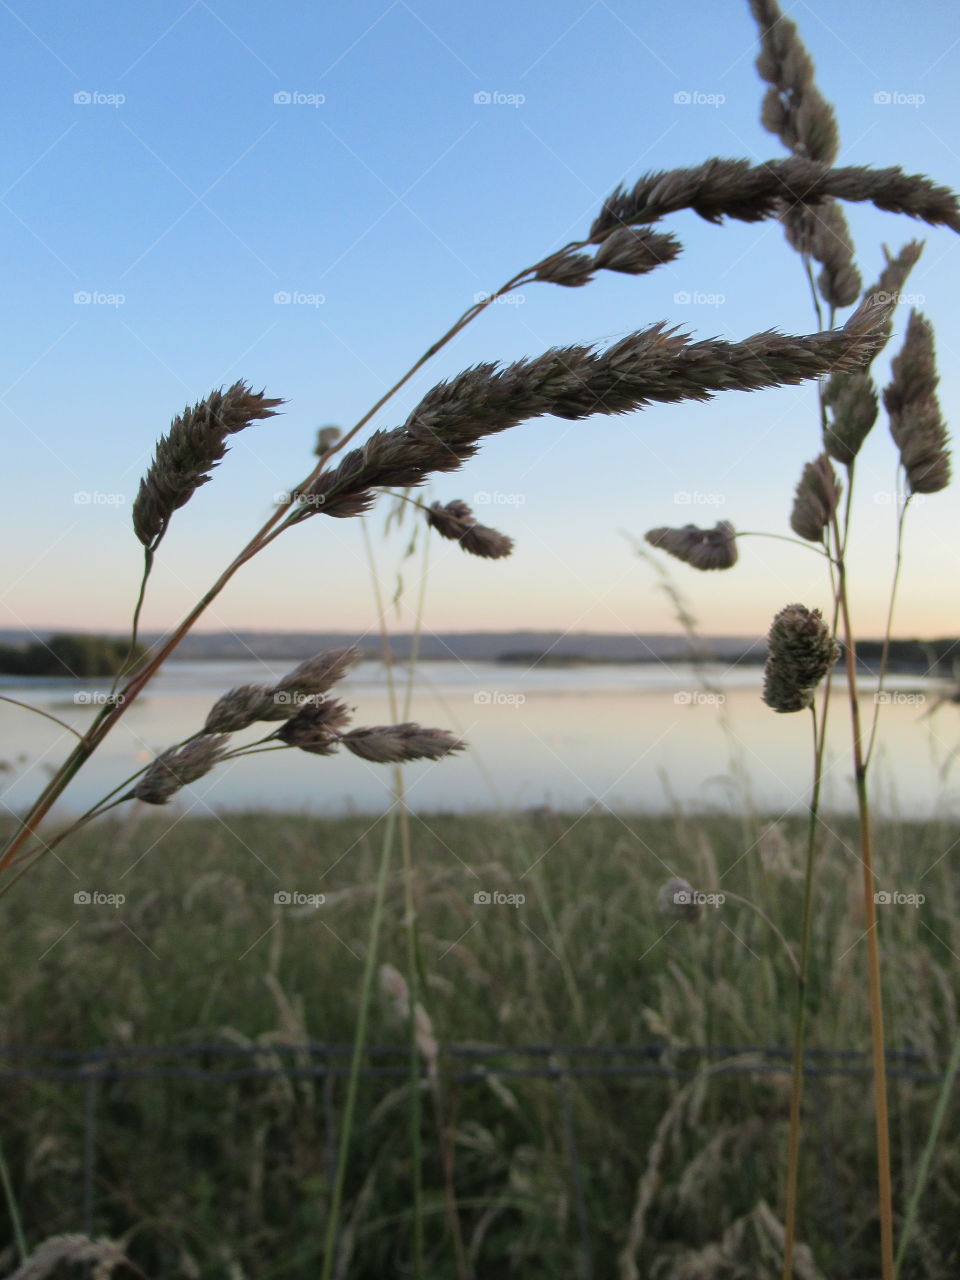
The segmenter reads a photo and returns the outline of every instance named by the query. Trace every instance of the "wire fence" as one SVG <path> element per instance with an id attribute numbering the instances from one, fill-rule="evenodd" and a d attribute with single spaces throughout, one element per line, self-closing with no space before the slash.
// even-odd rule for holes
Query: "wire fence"
<path id="1" fill-rule="evenodd" d="M 216 1084 L 281 1077 L 322 1081 L 328 1121 L 330 1163 L 334 1160 L 336 1123 L 333 1089 L 337 1080 L 349 1076 L 352 1045 L 308 1042 L 292 1044 L 233 1045 L 220 1043 L 68 1049 L 0 1046 L 0 1081 L 28 1083 L 49 1081 L 83 1086 L 82 1157 L 78 1209 L 83 1231 L 92 1236 L 95 1230 L 98 1124 L 105 1101 L 103 1087 L 107 1082 L 142 1080 L 188 1081 Z M 703 1075 L 781 1075 L 791 1073 L 792 1050 L 776 1046 L 671 1046 L 653 1043 L 635 1046 L 533 1045 L 505 1047 L 447 1044 L 442 1049 L 446 1082 L 466 1085 L 492 1078 L 545 1080 L 555 1082 L 578 1229 L 578 1269 L 582 1280 L 594 1280 L 593 1253 L 570 1081 L 606 1078 L 653 1078 L 688 1081 Z M 870 1078 L 872 1068 L 868 1051 L 809 1049 L 805 1056 L 805 1073 L 812 1092 L 825 1185 L 825 1206 L 835 1221 L 833 1234 L 839 1253 L 846 1252 L 842 1225 L 831 1185 L 835 1174 L 824 1089 L 829 1080 Z M 946 1077 L 945 1065 L 914 1049 L 887 1051 L 888 1077 L 924 1084 L 941 1084 Z M 409 1044 L 367 1046 L 359 1074 L 366 1079 L 407 1079 L 410 1074 Z"/>

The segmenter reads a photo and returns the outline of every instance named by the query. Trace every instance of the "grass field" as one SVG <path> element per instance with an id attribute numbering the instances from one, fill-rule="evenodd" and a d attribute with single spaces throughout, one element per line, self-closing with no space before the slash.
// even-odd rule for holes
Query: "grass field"
<path id="1" fill-rule="evenodd" d="M 468 1259 L 476 1277 L 757 1277 L 777 1274 L 790 1076 L 749 1051 L 790 1044 L 794 983 L 787 949 L 755 906 L 795 945 L 801 905 L 802 823 L 769 827 L 759 818 L 564 815 L 542 810 L 521 815 L 412 818 L 422 969 L 434 1034 L 440 1046 L 438 1083 L 422 1085 L 427 1258 L 449 1275 L 447 1150 Z M 282 1049 L 352 1040 L 382 826 L 365 817 L 332 821 L 251 814 L 218 819 L 139 817 L 86 830 L 10 891 L 0 947 L 4 1044 L 59 1048 L 208 1045 L 257 1048 L 257 1064 L 306 1063 Z M 106 1075 L 98 1086 L 93 1228 L 121 1240 L 149 1277 L 311 1277 L 318 1274 L 342 1082 L 277 1074 L 263 1079 L 119 1079 Z M 880 912 L 889 1046 L 917 1076 L 941 1071 L 958 1032 L 956 966 L 960 934 L 950 826 L 884 826 L 878 833 L 880 887 L 925 901 L 885 904 Z M 853 1280 L 874 1275 L 877 1225 L 869 1088 L 863 1077 L 810 1078 L 799 1233 L 818 1259 L 796 1274 Z M 364 1078 L 349 1174 L 339 1275 L 405 1275 L 409 1258 L 410 1153 L 404 1077 Z M 6 1081 L 1 1105 L 5 1155 L 28 1242 L 83 1226 L 84 1086 L 41 1078 Z M 818 874 L 810 1048 L 868 1049 L 859 873 L 848 819 L 829 819 Z M 467 1062 L 445 1046 L 650 1046 L 689 1075 L 531 1077 L 502 1074 L 458 1082 Z M 956 1108 L 950 1108 L 903 1277 L 953 1278 L 958 1273 Z M 896 1203 L 905 1203 L 938 1093 L 935 1082 L 892 1077 Z M 674 874 L 728 899 L 689 925 L 658 911 L 657 890 Z M 403 972 L 407 955 L 399 864 L 389 890 L 380 958 Z M 382 992 L 372 1011 L 371 1044 L 404 1047 L 407 1026 Z M 15 1262 L 6 1205 L 0 1226 L 2 1273 Z M 326 896 L 321 906 L 276 903 L 276 893 Z M 545 1058 L 484 1058 L 507 1069 L 545 1063 Z M 236 1068 L 212 1049 L 195 1067 Z M 75 902 L 74 894 L 124 895 L 125 902 Z M 479 893 L 524 896 L 524 902 L 475 902 Z M 555 1066 L 599 1061 L 558 1053 Z"/>

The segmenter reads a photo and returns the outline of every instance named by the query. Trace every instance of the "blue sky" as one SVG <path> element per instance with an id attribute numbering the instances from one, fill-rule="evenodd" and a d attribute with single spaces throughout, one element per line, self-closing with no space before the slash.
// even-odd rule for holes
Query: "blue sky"
<path id="1" fill-rule="evenodd" d="M 123 628 L 138 575 L 140 550 L 129 527 L 130 503 L 158 436 L 183 405 L 241 377 L 289 400 L 283 416 L 240 435 L 215 477 L 176 518 L 161 552 L 143 620 L 148 628 L 173 624 L 268 513 L 273 497 L 306 472 L 317 426 L 353 423 L 477 295 L 586 230 L 603 197 L 621 180 L 719 155 L 769 159 L 783 150 L 760 126 L 755 31 L 745 2 L 709 0 L 674 7 L 596 2 L 444 4 L 438 0 L 254 6 L 223 2 L 63 5 L 37 0 L 0 8 L 8 71 L 0 87 L 8 123 L 1 210 L 7 254 L 3 392 L 5 560 L 0 626 Z M 635 558 L 621 532 L 690 521 L 785 533 L 796 476 L 818 449 L 814 390 L 807 386 L 576 424 L 542 419 L 495 438 L 462 474 L 438 478 L 434 497 L 482 499 L 477 513 L 518 540 L 510 561 L 479 563 L 447 543 L 431 544 L 425 620 L 433 630 L 526 627 L 653 631 L 676 629 L 649 567 Z M 706 336 L 742 337 L 773 326 L 799 333 L 815 329 L 802 270 L 776 224 L 712 226 L 684 213 L 667 221 L 686 249 L 678 263 L 638 280 L 608 273 L 581 290 L 540 284 L 489 309 L 380 413 L 376 425 L 396 426 L 432 383 L 479 360 L 514 359 L 560 343 L 606 342 L 665 318 Z M 896 164 L 960 188 L 960 29 L 952 4 L 786 4 L 815 56 L 821 88 L 839 110 L 843 163 Z M 315 519 L 291 532 L 242 573 L 206 617 L 205 628 L 367 629 L 376 616 L 360 522 Z M 703 576 L 676 565 L 677 578 L 709 632 L 759 632 L 786 601 L 826 602 L 821 562 L 798 548 L 751 538 L 734 573 Z M 947 421 L 960 401 L 960 244 L 951 233 L 848 205 L 864 277 L 875 277 L 881 250 L 922 234 L 928 245 L 908 287 L 936 327 Z M 922 503 L 911 515 L 898 631 L 934 635 L 960 631 L 952 584 L 957 580 L 960 515 L 953 490 Z M 861 629 L 880 631 L 893 544 L 895 455 L 882 416 L 862 455 L 853 570 Z M 368 518 L 385 592 L 391 594 L 408 535 L 382 540 L 384 507 Z M 417 557 L 401 565 L 409 602 L 421 567 Z"/>

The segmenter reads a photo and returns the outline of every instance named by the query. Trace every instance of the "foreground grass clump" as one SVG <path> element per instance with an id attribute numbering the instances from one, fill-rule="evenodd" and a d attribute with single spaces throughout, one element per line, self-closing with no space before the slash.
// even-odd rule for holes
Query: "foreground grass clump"
<path id="1" fill-rule="evenodd" d="M 783 1231 L 776 1215 L 788 1119 L 790 1062 L 752 1051 L 790 1044 L 793 979 L 781 942 L 755 908 L 783 926 L 798 918 L 802 897 L 803 825 L 721 817 L 569 816 L 543 810 L 518 816 L 412 817 L 420 942 L 444 1108 L 423 1107 L 427 1255 L 442 1269 L 447 1249 L 443 1149 L 453 1151 L 456 1204 L 472 1274 L 526 1277 L 594 1275 L 719 1279 L 774 1274 Z M 84 1084 L 42 1077 L 7 1082 L 0 1108 L 5 1153 L 28 1241 L 85 1227 L 117 1239 L 149 1277 L 310 1277 L 318 1274 L 344 1081 L 287 1073 L 252 1079 L 229 1049 L 255 1046 L 257 1066 L 306 1068 L 305 1042 L 350 1043 L 379 850 L 380 824 L 364 817 L 332 821 L 253 814 L 214 819 L 144 817 L 78 834 L 66 868 L 50 859 L 38 867 L 0 939 L 4 1044 L 66 1048 L 209 1045 L 204 1056 L 126 1063 L 141 1071 L 190 1066 L 195 1078 L 119 1078 L 104 1065 L 98 1082 L 93 1221 L 83 1222 Z M 925 1077 L 941 1070 L 957 1031 L 958 906 L 944 825 L 880 827 L 880 885 L 892 894 L 925 896 L 922 905 L 884 904 L 880 924 L 891 974 L 888 1012 L 890 1060 L 895 1185 L 909 1191 L 938 1091 Z M 398 1046 L 397 1074 L 363 1078 L 341 1246 L 342 1274 L 361 1278 L 405 1273 L 410 1166 L 406 1127 L 405 1024 L 388 994 L 374 1004 L 371 1044 Z M 820 1268 L 797 1273 L 839 1280 L 869 1275 L 876 1239 L 871 1113 L 863 1078 L 810 1076 L 803 1195 Z M 863 943 L 850 916 L 853 823 L 837 817 L 822 856 L 822 904 L 814 922 L 810 1050 L 860 1048 L 867 1042 Z M 955 1225 L 958 1152 L 946 1142 L 937 1151 L 906 1276 L 948 1280 L 960 1265 Z M 456 1080 L 474 1064 L 452 1047 L 662 1046 L 659 1057 L 553 1055 L 564 1081 L 509 1072 L 549 1064 L 547 1056 L 483 1056 L 494 1075 Z M 689 925 L 658 910 L 657 892 L 673 875 L 726 900 Z M 381 958 L 400 967 L 406 944 L 401 873 L 391 883 Z M 634 1063 L 680 1068 L 683 1078 L 617 1072 Z M 322 905 L 276 903 L 276 893 L 326 896 Z M 0 1253 L 0 1275 L 14 1269 L 11 1247 Z M 478 892 L 526 901 L 475 902 Z M 3 1069 L 29 1061 L 5 1050 Z M 206 1080 L 208 1071 L 237 1072 L 233 1079 Z M 0 1242 L 12 1238 L 2 1207 Z M 606 1074 L 575 1074 L 588 1062 Z"/>

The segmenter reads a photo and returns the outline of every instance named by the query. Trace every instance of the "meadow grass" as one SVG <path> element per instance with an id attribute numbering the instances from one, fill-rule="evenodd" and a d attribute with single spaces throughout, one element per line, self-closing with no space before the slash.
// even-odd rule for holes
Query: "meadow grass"
<path id="1" fill-rule="evenodd" d="M 751 1047 L 790 1046 L 795 979 L 780 941 L 738 893 L 786 927 L 801 915 L 805 824 L 716 815 L 560 814 L 543 809 L 518 815 L 410 815 L 421 951 L 447 1106 L 460 1222 L 472 1275 L 585 1276 L 584 1222 L 595 1276 L 752 1277 L 776 1274 L 783 1245 L 779 1221 L 790 1092 L 789 1075 L 754 1071 Z M 176 820 L 140 812 L 78 833 L 66 859 L 82 879 L 47 859 L 22 887 L 1 938 L 4 1044 L 67 1047 L 207 1044 L 257 1047 L 259 1064 L 279 1066 L 278 1046 L 351 1042 L 384 818 L 328 820 L 260 813 Z M 150 1277 L 306 1277 L 318 1274 L 344 1083 L 279 1076 L 238 1080 L 103 1079 L 99 1092 L 94 1230 L 117 1240 Z M 913 1071 L 940 1072 L 957 1033 L 956 955 L 960 937 L 948 824 L 878 824 L 879 883 L 926 900 L 880 909 L 887 973 L 888 1049 L 914 1051 Z M 864 1078 L 809 1079 L 796 1274 L 840 1279 L 874 1275 L 877 1231 L 871 1103 Z M 409 1083 L 402 1078 L 362 1078 L 345 1197 L 338 1275 L 405 1275 L 410 1261 Z M 4 1152 L 28 1243 L 82 1227 L 83 1086 L 44 1078 L 6 1083 L 2 1113 Z M 856 917 L 855 820 L 827 815 L 814 922 L 808 1049 L 863 1049 L 869 1041 L 864 944 Z M 568 1118 L 557 1080 L 508 1076 L 456 1084 L 448 1075 L 465 1068 L 444 1046 L 644 1046 L 662 1044 L 667 1061 L 697 1073 L 717 1062 L 689 1048 L 734 1046 L 742 1071 L 687 1080 L 617 1076 L 567 1078 Z M 949 1278 L 957 1274 L 955 1147 L 938 1144 L 903 1277 Z M 937 1100 L 937 1084 L 891 1076 L 893 1163 L 898 1205 L 906 1202 Z M 440 1144 L 431 1107 L 423 1106 L 424 1251 L 428 1275 L 450 1275 Z M 658 911 L 657 892 L 672 874 L 730 898 L 691 926 Z M 407 948 L 402 870 L 389 879 L 379 958 L 403 970 Z M 372 1003 L 369 1043 L 404 1047 L 407 1029 L 384 993 Z M 277 891 L 326 895 L 322 907 L 276 905 Z M 77 890 L 126 895 L 122 906 L 74 903 Z M 479 891 L 526 895 L 523 905 L 474 903 Z M 536 1060 L 492 1058 L 507 1069 Z M 0 1257 L 3 1273 L 14 1260 L 12 1243 Z M 0 1239 L 13 1240 L 6 1207 Z M 635 1271 L 622 1255 L 631 1238 Z"/>

